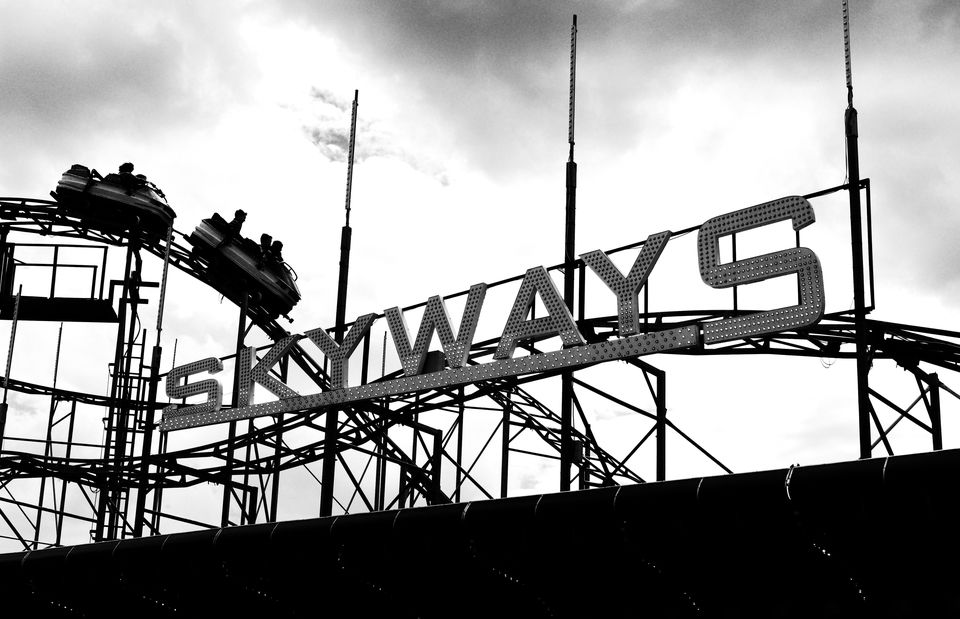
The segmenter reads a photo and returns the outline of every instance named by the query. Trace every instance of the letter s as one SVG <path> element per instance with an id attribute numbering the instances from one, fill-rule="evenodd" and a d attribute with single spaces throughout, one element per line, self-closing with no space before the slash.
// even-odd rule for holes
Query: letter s
<path id="1" fill-rule="evenodd" d="M 824 296 L 822 272 L 818 258 L 812 250 L 802 247 L 774 252 L 721 265 L 719 250 L 719 237 L 790 219 L 795 230 L 799 230 L 815 221 L 814 211 L 806 199 L 799 196 L 791 196 L 732 212 L 710 219 L 701 226 L 698 238 L 699 268 L 702 280 L 713 288 L 721 289 L 794 274 L 798 275 L 800 304 L 712 322 L 703 323 L 703 340 L 708 344 L 809 326 L 821 318 L 824 308 Z"/>
<path id="2" fill-rule="evenodd" d="M 206 393 L 208 397 L 207 401 L 200 404 L 185 406 L 171 405 L 164 408 L 163 413 L 164 419 L 188 415 L 194 415 L 219 411 L 222 403 L 222 388 L 219 382 L 215 379 L 204 380 L 193 383 L 186 383 L 187 376 L 203 372 L 216 373 L 222 370 L 222 362 L 215 357 L 211 357 L 172 369 L 167 376 L 166 387 L 166 394 L 173 399 L 179 399 Z"/>

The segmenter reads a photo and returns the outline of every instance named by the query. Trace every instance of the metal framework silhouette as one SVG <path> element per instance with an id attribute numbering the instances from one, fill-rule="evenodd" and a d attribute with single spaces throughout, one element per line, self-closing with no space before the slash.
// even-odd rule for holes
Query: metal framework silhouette
<path id="1" fill-rule="evenodd" d="M 170 528 L 215 528 L 280 520 L 282 475 L 312 478 L 318 490 L 319 516 L 509 496 L 512 467 L 520 456 L 559 463 L 559 490 L 596 488 L 666 479 L 667 436 L 684 441 L 724 473 L 731 470 L 667 416 L 667 374 L 644 358 L 624 359 L 646 391 L 644 400 L 608 389 L 589 372 L 590 362 L 573 369 L 550 369 L 523 376 L 478 381 L 464 386 L 416 389 L 409 393 L 229 422 L 226 435 L 207 439 L 207 432 L 185 447 L 160 430 L 158 411 L 166 405 L 158 389 L 173 361 L 165 361 L 160 340 L 168 268 L 173 268 L 217 290 L 219 276 L 208 260 L 188 249 L 185 235 L 172 229 L 165 240 L 138 230 L 108 231 L 72 214 L 56 201 L 0 197 L 0 318 L 13 320 L 0 416 L 0 536 L 25 550 L 64 545 L 64 528 L 88 527 L 93 542 L 158 534 Z M 855 360 L 860 459 L 870 458 L 878 450 L 894 455 L 894 432 L 903 421 L 929 434 L 933 451 L 943 449 L 942 398 L 960 396 L 940 379 L 938 371 L 960 372 L 960 332 L 872 320 L 874 281 L 870 181 L 860 177 L 850 55 L 849 14 L 846 0 L 842 1 L 847 97 L 845 120 L 847 183 L 804 195 L 809 201 L 842 191 L 848 192 L 854 304 L 849 311 L 827 313 L 813 326 L 669 351 L 663 354 L 796 356 Z M 115 345 L 107 394 L 82 393 L 57 387 L 57 363 L 50 386 L 11 378 L 11 362 L 17 323 L 25 320 L 116 323 Z M 564 261 L 547 270 L 562 274 L 565 303 L 587 343 L 601 343 L 617 336 L 618 315 L 587 315 L 587 265 L 574 257 L 577 167 L 574 158 L 574 126 L 577 22 L 574 16 L 571 34 Z M 722 310 L 650 311 L 650 284 L 642 286 L 641 329 L 649 333 L 748 315 L 733 285 L 730 306 Z M 625 448 L 598 437 L 590 423 L 588 398 L 597 398 L 638 416 L 648 428 Z M 230 363 L 244 348 L 254 326 L 273 342 L 289 336 L 285 327 L 249 293 L 239 300 L 236 347 L 220 359 Z M 332 389 L 326 361 L 296 342 L 270 372 L 283 383 L 295 374 L 322 392 Z M 48 417 L 39 435 L 21 436 L 5 432 L 8 390 L 49 399 Z M 355 92 L 336 324 L 326 331 L 342 342 L 350 245 L 350 192 L 358 96 Z M 164 494 L 214 483 L 223 492 L 204 511 L 206 519 L 175 512 Z M 870 370 L 881 363 L 905 369 L 918 395 L 909 403 L 897 403 L 888 383 L 870 385 Z M 377 372 L 369 330 L 360 346 L 361 385 L 401 377 L 403 370 Z M 18 290 L 26 268 L 50 271 L 48 295 L 24 296 Z M 160 289 L 155 345 L 150 346 L 140 318 L 152 288 Z M 58 282 L 90 276 L 89 293 L 81 298 L 58 294 Z M 496 339 L 473 344 L 466 362 L 477 365 L 495 356 Z M 638 452 L 654 451 L 654 475 L 640 476 Z M 121 278 L 107 280 L 108 254 L 124 256 Z M 443 356 L 428 354 L 427 371 L 443 370 Z M 520 275 L 488 285 L 492 291 L 523 280 Z M 644 241 L 606 251 L 607 255 L 641 249 Z M 62 256 L 85 251 L 94 258 L 76 263 Z M 698 230 L 696 226 L 668 234 L 673 239 Z M 77 407 L 103 410 L 93 420 Z M 533 342 L 525 345 L 531 355 L 541 352 Z M 100 440 L 87 439 L 92 424 Z M 735 262 L 737 234 L 730 241 Z M 310 467 L 322 463 L 321 478 Z M 445 298 L 466 297 L 466 290 Z"/>
<path id="2" fill-rule="evenodd" d="M 89 525 L 92 541 L 129 538 L 186 528 L 213 528 L 281 519 L 281 477 L 294 471 L 314 479 L 319 492 L 323 486 L 310 465 L 334 461 L 337 484 L 330 492 L 333 513 L 353 513 L 510 495 L 511 464 L 519 457 L 558 462 L 568 453 L 572 472 L 560 468 L 559 487 L 591 488 L 666 479 L 667 436 L 688 442 L 723 473 L 731 470 L 666 415 L 666 374 L 643 357 L 626 360 L 649 396 L 639 403 L 634 395 L 607 390 L 584 367 L 570 373 L 570 404 L 575 417 L 567 434 L 555 398 L 546 397 L 563 372 L 558 370 L 407 394 L 232 423 L 226 436 L 186 447 L 171 447 L 168 435 L 159 431 L 160 384 L 170 364 L 139 326 L 148 289 L 160 287 L 167 265 L 211 286 L 217 285 L 207 262 L 190 251 L 177 231 L 166 242 L 139 235 L 98 231 L 47 200 L 1 198 L 0 203 L 0 316 L 9 319 L 116 323 L 117 333 L 108 394 L 72 392 L 52 385 L 5 379 L 4 389 L 50 399 L 42 436 L 3 435 L 0 456 L 0 535 L 26 550 L 63 545 L 65 528 Z M 918 393 L 912 403 L 899 404 L 879 386 L 867 386 L 869 424 L 860 439 L 868 458 L 878 449 L 894 454 L 894 430 L 903 420 L 929 433 L 933 451 L 943 448 L 940 398 L 957 395 L 934 370 L 960 371 L 960 333 L 856 317 L 853 311 L 828 314 L 812 327 L 673 352 L 690 355 L 779 355 L 852 359 L 869 370 L 874 364 L 893 363 L 909 373 Z M 606 444 L 593 431 L 585 398 L 599 398 L 645 419 L 648 429 L 626 449 Z M 643 289 L 642 328 L 654 331 L 750 313 L 739 306 L 735 287 L 728 310 L 648 312 L 649 287 Z M 589 342 L 601 342 L 615 335 L 618 317 L 586 315 L 585 264 L 577 259 L 573 274 L 577 290 L 576 323 Z M 208 506 L 209 521 L 175 512 L 165 503 L 163 494 L 207 483 L 222 487 L 222 500 Z M 295 371 L 322 390 L 330 389 L 325 360 L 296 344 L 272 372 L 283 382 Z M 287 336 L 284 326 L 254 302 L 240 304 L 238 351 L 255 325 L 272 341 Z M 33 297 L 14 294 L 26 266 L 50 271 L 50 295 Z M 90 294 L 83 298 L 57 296 L 57 283 L 78 269 L 90 273 Z M 852 193 L 863 193 L 868 252 L 864 279 L 872 296 L 870 183 L 865 178 Z M 102 441 L 80 440 L 79 424 L 91 424 L 77 406 L 102 408 Z M 371 334 L 367 333 L 360 352 L 361 383 L 374 382 L 377 360 L 371 358 Z M 123 279 L 106 281 L 107 254 L 123 254 Z M 495 340 L 474 344 L 468 363 L 480 363 L 494 355 Z M 654 451 L 655 473 L 647 480 L 638 472 L 638 452 Z M 82 264 L 62 261 L 61 255 L 80 246 L 97 258 Z M 843 185 L 805 195 L 810 200 L 852 188 Z M 331 441 L 325 416 L 336 410 L 339 422 Z M 52 256 L 47 261 L 17 257 L 40 251 Z M 520 281 L 520 276 L 490 284 L 490 290 Z M 606 252 L 610 254 L 639 249 L 640 242 Z M 864 331 L 865 347 L 858 346 L 858 324 Z M 431 357 L 426 363 L 438 370 L 443 360 Z M 41 236 L 43 244 L 12 240 Z M 400 377 L 399 369 L 375 380 Z M 673 233 L 674 238 L 695 231 L 696 227 Z M 563 271 L 564 263 L 547 270 Z"/>

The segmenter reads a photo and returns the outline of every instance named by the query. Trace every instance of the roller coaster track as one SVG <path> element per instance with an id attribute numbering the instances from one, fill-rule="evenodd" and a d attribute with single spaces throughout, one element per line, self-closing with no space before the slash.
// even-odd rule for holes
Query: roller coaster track
<path id="1" fill-rule="evenodd" d="M 252 424 L 229 441 L 223 439 L 192 447 L 140 456 L 131 452 L 98 458 L 79 458 L 4 449 L 0 456 L 0 488 L 14 479 L 51 477 L 89 487 L 183 488 L 207 482 L 235 485 L 238 475 L 262 477 L 320 462 L 328 450 L 365 454 L 400 465 L 408 474 L 411 488 L 434 501 L 450 501 L 451 494 L 436 491 L 431 468 L 439 464 L 422 464 L 386 432 L 394 427 L 421 428 L 417 416 L 432 411 L 453 413 L 468 403 L 485 399 L 510 412 L 517 431 L 535 434 L 547 448 L 546 458 L 561 452 L 560 415 L 523 388 L 527 384 L 558 375 L 558 370 L 518 378 L 478 383 L 464 389 L 435 389 L 392 399 L 360 402 L 339 409 L 343 416 L 335 446 L 326 439 L 321 421 L 326 409 L 309 409 Z M 675 350 L 672 355 L 738 355 L 769 354 L 840 359 L 856 358 L 855 323 L 851 312 L 825 315 L 819 323 L 804 329 L 736 340 L 721 345 Z M 869 351 L 873 360 L 891 360 L 923 380 L 930 376 L 917 365 L 921 362 L 955 372 L 960 371 L 960 333 L 868 319 Z M 56 201 L 19 198 L 0 198 L 0 230 L 76 239 L 118 247 L 130 245 L 129 237 L 97 229 L 63 211 Z M 625 464 L 633 452 L 620 459 L 601 446 L 583 417 L 584 429 L 573 428 L 573 440 L 585 448 L 578 466 L 587 486 L 642 482 L 643 478 Z M 185 234 L 173 229 L 170 243 L 138 241 L 134 251 L 144 250 L 204 284 L 217 289 L 208 261 L 191 251 Z M 10 378 L 5 385 L 16 392 L 100 407 L 129 406 L 140 411 L 161 409 L 163 403 L 126 400 L 44 386 Z M 749 314 L 749 310 L 703 310 L 676 312 L 651 312 L 640 314 L 645 329 L 656 331 Z M 290 348 L 289 357 L 322 392 L 330 388 L 324 365 L 298 344 Z M 577 325 L 590 343 L 617 337 L 617 316 L 580 319 Z M 290 335 L 278 319 L 252 304 L 246 317 L 274 341 Z M 446 447 L 453 434 L 453 425 L 443 432 L 441 452 L 434 457 L 452 462 L 463 483 L 470 482 L 489 498 L 493 494 L 470 474 L 470 467 L 450 456 Z M 497 340 L 475 343 L 468 362 L 475 364 L 491 360 Z M 315 439 L 301 445 L 290 445 L 283 439 L 293 430 L 313 430 Z M 668 420 L 667 424 L 725 470 L 730 471 Z M 633 407 L 636 412 L 655 421 L 656 413 Z M 382 376 L 380 380 L 396 379 L 403 374 L 399 371 Z M 491 287 L 518 281 L 519 276 L 493 283 Z M 233 458 L 236 450 L 247 450 L 248 458 Z M 272 453 L 260 455 L 259 446 Z M 532 345 L 528 346 L 531 353 L 540 352 Z"/>

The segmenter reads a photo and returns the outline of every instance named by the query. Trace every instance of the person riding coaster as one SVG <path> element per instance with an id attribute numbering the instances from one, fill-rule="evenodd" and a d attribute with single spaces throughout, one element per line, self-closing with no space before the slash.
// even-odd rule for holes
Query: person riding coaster
<path id="1" fill-rule="evenodd" d="M 187 239 L 193 247 L 193 253 L 206 259 L 209 265 L 208 276 L 213 287 L 240 306 L 245 298 L 260 297 L 256 304 L 272 315 L 286 315 L 300 299 L 300 293 L 295 282 L 296 274 L 282 259 L 282 243 L 273 240 L 269 234 L 262 234 L 260 244 L 239 234 L 247 213 L 237 209 L 234 219 L 229 223 L 217 213 L 202 221 Z"/>
<path id="2" fill-rule="evenodd" d="M 123 163 L 117 172 L 105 176 L 80 164 L 75 164 L 62 175 L 55 191 L 50 192 L 65 215 L 79 218 L 85 227 L 113 233 L 131 233 L 136 229 L 149 237 L 164 238 L 176 215 L 167 203 L 164 193 L 142 174 L 133 175 L 133 163 Z"/>

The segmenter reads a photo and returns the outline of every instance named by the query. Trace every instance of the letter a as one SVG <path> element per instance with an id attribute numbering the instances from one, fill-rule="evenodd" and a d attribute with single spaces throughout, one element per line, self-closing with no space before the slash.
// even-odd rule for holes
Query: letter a
<path id="1" fill-rule="evenodd" d="M 585 341 L 577 328 L 572 316 L 563 301 L 554 283 L 544 268 L 540 266 L 529 269 L 526 273 L 501 336 L 500 342 L 494 355 L 495 359 L 510 359 L 520 340 L 540 339 L 557 334 L 561 337 L 564 347 L 584 345 Z M 536 293 L 539 293 L 549 316 L 528 320 L 527 318 L 534 303 Z"/>

